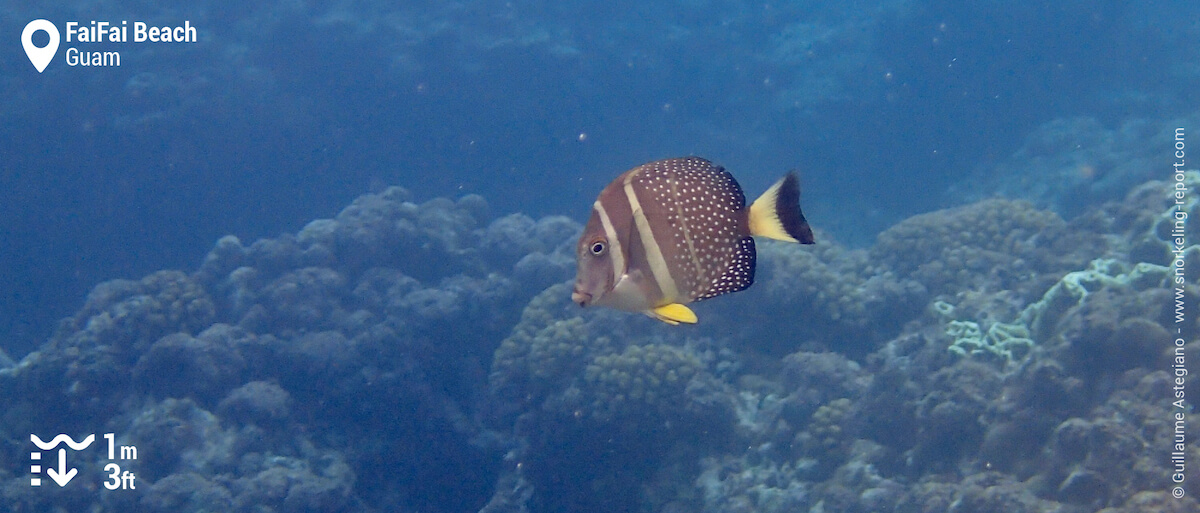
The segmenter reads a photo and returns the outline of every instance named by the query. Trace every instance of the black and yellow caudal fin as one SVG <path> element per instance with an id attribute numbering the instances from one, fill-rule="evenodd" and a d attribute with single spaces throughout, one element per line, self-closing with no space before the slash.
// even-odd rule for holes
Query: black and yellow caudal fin
<path id="1" fill-rule="evenodd" d="M 798 182 L 794 172 L 789 172 L 786 176 L 774 184 L 751 205 L 749 215 L 749 226 L 751 234 L 779 240 L 809 244 L 814 244 L 813 233 L 802 212 L 799 203 L 800 192 Z"/>

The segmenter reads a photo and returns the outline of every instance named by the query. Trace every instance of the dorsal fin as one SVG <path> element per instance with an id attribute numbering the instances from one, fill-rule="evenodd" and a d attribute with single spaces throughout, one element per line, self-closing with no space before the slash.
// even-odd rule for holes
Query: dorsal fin
<path id="1" fill-rule="evenodd" d="M 815 243 L 812 231 L 801 210 L 799 203 L 800 192 L 798 182 L 794 172 L 790 172 L 766 191 L 750 206 L 749 225 L 751 234 L 784 241 L 811 244 Z"/>

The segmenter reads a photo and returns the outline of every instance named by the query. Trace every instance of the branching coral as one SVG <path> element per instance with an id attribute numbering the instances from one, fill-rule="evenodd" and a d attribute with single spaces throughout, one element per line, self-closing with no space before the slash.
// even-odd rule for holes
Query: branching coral
<path id="1" fill-rule="evenodd" d="M 991 324 L 986 334 L 982 333 L 977 323 L 970 321 L 955 321 L 947 322 L 946 329 L 946 334 L 955 340 L 947 349 L 960 356 L 973 355 L 983 355 L 988 354 L 999 357 L 1010 363 L 1020 359 L 1035 344 L 1029 337 L 1029 331 L 1023 326 L 1018 324 L 996 323 Z"/>
<path id="2" fill-rule="evenodd" d="M 930 308 L 943 323 L 945 334 L 953 340 L 947 349 L 958 355 L 991 355 L 1000 357 L 1010 363 L 1027 354 L 1037 340 L 1045 340 L 1057 333 L 1062 319 L 1087 301 L 1089 294 L 1108 289 L 1138 292 L 1165 286 L 1170 271 L 1167 267 L 1143 262 L 1130 266 L 1112 258 L 1100 258 L 1092 261 L 1085 270 L 1068 272 L 1044 293 L 1040 300 L 1028 304 L 1010 323 L 990 318 L 983 326 L 975 320 L 959 318 L 954 305 L 942 300 L 935 301 Z M 1199 253 L 1200 246 L 1193 246 Z"/>
<path id="3" fill-rule="evenodd" d="M 988 321 L 986 333 L 977 321 L 956 319 L 956 307 L 946 302 L 940 300 L 933 303 L 932 308 L 943 324 L 945 334 L 953 340 L 947 349 L 960 356 L 986 356 L 997 357 L 1006 363 L 1013 363 L 1021 359 L 1036 344 L 1030 337 L 1029 330 L 1023 324 Z"/>
<path id="4" fill-rule="evenodd" d="M 1138 291 L 1163 286 L 1169 270 L 1165 267 L 1147 263 L 1137 263 L 1130 268 L 1114 259 L 1096 259 L 1091 262 L 1087 269 L 1068 273 L 1045 293 L 1041 299 L 1027 306 L 1020 315 L 1018 321 L 1029 328 L 1034 335 L 1040 338 L 1050 336 L 1056 328 L 1058 323 L 1068 311 L 1082 304 L 1090 294 L 1098 290 L 1109 288 Z"/>

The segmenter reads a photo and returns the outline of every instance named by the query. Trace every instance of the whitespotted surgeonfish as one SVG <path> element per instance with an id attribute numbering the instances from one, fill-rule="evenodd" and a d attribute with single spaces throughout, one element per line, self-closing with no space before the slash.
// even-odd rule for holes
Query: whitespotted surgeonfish
<path id="1" fill-rule="evenodd" d="M 577 248 L 577 274 L 571 300 L 582 306 L 599 305 L 632 312 L 641 312 L 673 325 L 698 321 L 686 304 L 746 289 L 753 283 L 756 263 L 755 236 L 808 244 L 814 243 L 813 233 L 800 208 L 798 178 L 789 172 L 747 208 L 743 191 L 733 176 L 722 167 L 699 157 L 665 159 L 638 166 L 620 175 L 599 194 Z"/>

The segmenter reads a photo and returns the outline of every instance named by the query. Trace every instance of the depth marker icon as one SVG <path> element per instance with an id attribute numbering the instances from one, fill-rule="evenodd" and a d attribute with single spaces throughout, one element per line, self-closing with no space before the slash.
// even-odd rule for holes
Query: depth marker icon
<path id="1" fill-rule="evenodd" d="M 52 450 L 60 444 L 64 444 L 76 451 L 86 449 L 95 439 L 94 434 L 89 435 L 81 442 L 76 442 L 64 433 L 56 436 L 49 442 L 44 442 L 36 434 L 31 434 L 30 439 L 40 450 L 45 451 Z M 78 474 L 78 470 L 74 468 L 67 468 L 66 455 L 66 449 L 60 447 L 58 451 L 57 468 L 50 467 L 45 470 L 45 474 L 62 488 Z M 42 469 L 41 465 L 32 464 L 30 473 L 35 474 L 41 473 Z M 41 461 L 42 452 L 31 452 L 30 460 Z M 31 481 L 31 486 L 40 486 L 41 478 L 33 477 Z"/>

